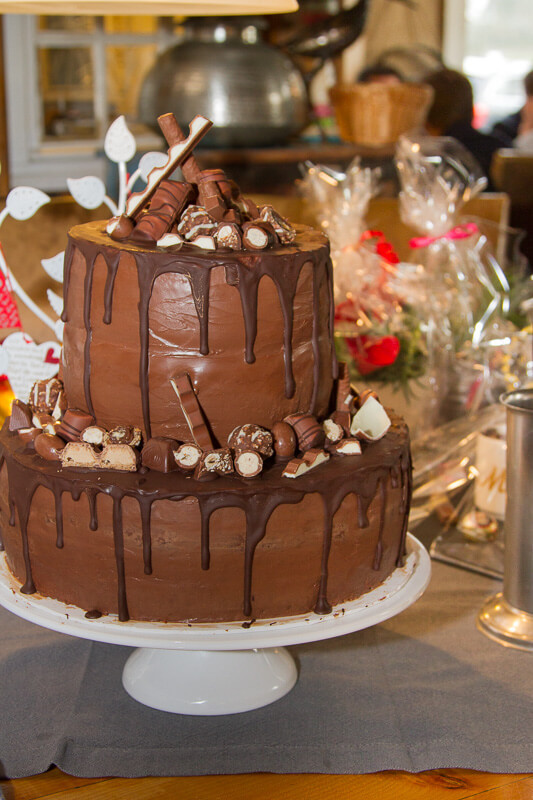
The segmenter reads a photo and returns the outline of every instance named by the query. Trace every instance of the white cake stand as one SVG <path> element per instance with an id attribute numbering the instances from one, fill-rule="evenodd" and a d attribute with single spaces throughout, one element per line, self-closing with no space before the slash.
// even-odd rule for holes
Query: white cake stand
<path id="1" fill-rule="evenodd" d="M 137 701 L 159 710 L 192 715 L 213 715 L 237 713 L 262 707 L 282 697 L 292 689 L 298 679 L 295 662 L 284 646 L 327 639 L 370 627 L 400 613 L 420 597 L 429 583 L 431 569 L 429 555 L 421 543 L 408 533 L 405 565 L 395 570 L 383 584 L 355 601 L 335 607 L 331 614 L 323 616 L 313 614 L 254 622 L 248 628 L 239 623 L 196 624 L 121 622 L 113 615 L 87 620 L 84 610 L 37 595 L 24 595 L 7 567 L 3 553 L 0 559 L 0 604 L 20 617 L 49 629 L 92 640 L 137 647 L 125 664 L 122 679 L 125 690 Z"/>

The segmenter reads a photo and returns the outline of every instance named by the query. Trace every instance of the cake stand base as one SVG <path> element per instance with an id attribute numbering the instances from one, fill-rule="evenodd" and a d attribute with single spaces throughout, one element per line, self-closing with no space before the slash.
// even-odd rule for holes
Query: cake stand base
<path id="1" fill-rule="evenodd" d="M 533 615 L 512 606 L 505 600 L 501 592 L 488 599 L 479 613 L 477 620 L 477 626 L 485 635 L 505 646 L 533 652 Z"/>
<path id="2" fill-rule="evenodd" d="M 297 670 L 294 660 L 284 647 L 229 651 L 185 650 L 164 650 L 153 648 L 139 648 L 129 658 L 124 667 L 122 679 L 123 685 L 129 695 L 139 702 L 159 710 L 190 715 L 211 715 L 232 714 L 256 709 L 278 700 L 290 691 L 297 681 Z"/>
<path id="3" fill-rule="evenodd" d="M 311 613 L 304 615 L 249 622 L 209 623 L 179 623 L 121 622 L 112 614 L 96 619 L 86 617 L 82 609 L 39 595 L 25 595 L 20 592 L 21 585 L 9 571 L 4 554 L 0 553 L 0 605 L 27 620 L 47 628 L 87 639 L 139 648 L 128 658 L 123 673 L 123 686 L 133 699 L 150 707 L 169 712 L 194 715 L 232 714 L 259 708 L 281 698 L 292 689 L 297 679 L 296 665 L 284 646 L 314 642 L 358 631 L 380 623 L 402 612 L 420 597 L 429 583 L 431 571 L 429 555 L 421 543 L 407 533 L 405 560 L 381 585 L 354 600 L 334 607 L 331 613 L 323 616 Z"/>

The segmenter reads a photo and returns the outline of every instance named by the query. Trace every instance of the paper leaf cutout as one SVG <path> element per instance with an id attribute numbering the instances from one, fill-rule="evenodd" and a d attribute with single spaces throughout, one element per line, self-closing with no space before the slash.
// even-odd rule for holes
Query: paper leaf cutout
<path id="1" fill-rule="evenodd" d="M 46 204 L 50 201 L 50 197 L 40 190 L 32 187 L 22 186 L 18 186 L 11 190 L 7 196 L 6 201 L 6 208 L 10 216 L 17 220 L 26 220 L 32 217 L 40 207 Z"/>
<path id="2" fill-rule="evenodd" d="M 63 311 L 63 299 L 53 291 L 48 288 L 47 293 L 48 300 L 55 313 L 60 317 Z"/>
<path id="3" fill-rule="evenodd" d="M 11 293 L 11 286 L 4 275 L 0 270 L 0 329 L 21 328 L 21 323 L 16 303 Z"/>
<path id="4" fill-rule="evenodd" d="M 136 153 L 136 142 L 127 125 L 124 116 L 120 116 L 109 127 L 104 140 L 104 150 L 107 157 L 112 161 L 116 163 L 130 161 Z"/>
<path id="5" fill-rule="evenodd" d="M 7 351 L 4 351 L 4 347 L 0 346 L 0 378 L 4 379 L 7 378 L 7 372 L 9 364 L 9 357 Z"/>
<path id="6" fill-rule="evenodd" d="M 78 179 L 68 178 L 67 183 L 69 190 L 71 194 L 78 204 L 87 209 L 95 209 L 100 207 L 104 201 L 106 194 L 106 189 L 102 180 L 95 176 L 86 176 Z"/>
<path id="7" fill-rule="evenodd" d="M 141 176 L 145 182 L 147 182 L 150 171 L 154 168 L 163 166 L 166 162 L 169 154 L 155 151 L 151 151 L 144 154 L 139 161 L 139 169 Z"/>
<path id="8" fill-rule="evenodd" d="M 48 379 L 53 377 L 58 373 L 61 348 L 60 343 L 50 341 L 37 345 L 30 336 L 22 332 L 12 334 L 5 339 L 1 348 L 4 359 L 7 355 L 7 365 L 5 369 L 9 382 L 16 396 L 23 401 L 27 401 L 33 384 L 37 379 Z"/>
<path id="9" fill-rule="evenodd" d="M 63 282 L 64 268 L 64 258 L 65 252 L 63 251 L 50 258 L 41 260 L 41 264 L 46 273 L 54 280 L 61 283 Z"/>

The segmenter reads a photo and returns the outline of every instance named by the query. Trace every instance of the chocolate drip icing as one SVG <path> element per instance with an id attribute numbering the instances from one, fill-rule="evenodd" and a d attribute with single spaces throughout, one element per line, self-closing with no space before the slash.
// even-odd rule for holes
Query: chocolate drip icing
<path id="1" fill-rule="evenodd" d="M 405 548 L 409 518 L 408 511 L 410 506 L 412 495 L 412 461 L 410 452 L 409 451 L 406 458 L 402 456 L 401 461 L 402 491 L 402 505 L 404 516 L 401 538 L 396 563 L 397 566 L 402 566 L 404 562 Z"/>
<path id="2" fill-rule="evenodd" d="M 83 313 L 86 335 L 84 349 L 84 389 L 86 406 L 90 414 L 94 416 L 94 410 L 90 390 L 91 360 L 90 359 L 90 349 L 92 338 L 92 331 L 90 319 L 92 299 L 92 287 L 94 271 L 94 266 L 97 254 L 93 254 L 93 258 L 86 262 L 86 273 L 84 285 L 84 306 Z"/>
<path id="3" fill-rule="evenodd" d="M 0 528 L 0 552 L 4 551 L 4 546 L 2 532 Z M 5 459 L 4 454 L 2 451 L 0 454 L 0 472 L 4 464 Z"/>
<path id="4" fill-rule="evenodd" d="M 374 555 L 373 568 L 376 572 L 380 569 L 383 551 L 383 536 L 387 497 L 387 488 L 385 482 L 382 477 L 379 482 L 380 498 L 380 515 L 379 532 Z"/>
<path id="5" fill-rule="evenodd" d="M 112 253 L 106 257 L 107 274 L 104 292 L 104 313 L 103 320 L 105 324 L 110 324 L 112 320 L 112 302 L 115 282 L 121 255 L 120 250 L 117 250 L 114 254 Z"/>
<path id="6" fill-rule="evenodd" d="M 147 437 L 151 436 L 149 385 L 149 309 L 154 284 L 159 276 L 168 273 L 182 274 L 188 279 L 197 314 L 200 336 L 199 351 L 203 356 L 209 354 L 209 301 L 211 268 L 225 266 L 229 285 L 235 285 L 240 294 L 245 331 L 244 356 L 247 363 L 255 363 L 254 347 L 257 334 L 257 310 L 259 282 L 267 275 L 276 285 L 284 321 L 283 342 L 284 374 L 284 391 L 287 398 L 293 397 L 296 389 L 292 363 L 292 344 L 294 299 L 299 278 L 303 267 L 308 263 L 313 271 L 313 391 L 310 407 L 314 409 L 319 388 L 320 366 L 320 328 L 318 322 L 320 307 L 320 289 L 325 280 L 328 286 L 330 336 L 333 336 L 334 306 L 332 289 L 330 285 L 332 270 L 330 258 L 324 258 L 324 247 L 300 251 L 287 245 L 286 252 L 264 251 L 258 256 L 247 253 L 227 252 L 211 255 L 203 250 L 201 259 L 194 248 L 186 246 L 179 251 L 179 259 L 175 254 L 137 247 L 132 244 L 121 243 L 120 247 L 104 239 L 98 228 L 99 222 L 86 237 L 77 237 L 73 231 L 67 251 L 65 270 L 65 298 L 67 294 L 75 249 L 82 253 L 86 263 L 83 314 L 86 336 L 84 350 L 84 365 L 83 380 L 87 410 L 94 415 L 90 389 L 91 302 L 94 265 L 99 254 L 104 260 L 108 271 L 104 293 L 104 323 L 109 324 L 112 318 L 113 292 L 121 254 L 127 252 L 133 255 L 137 268 L 139 292 L 139 333 L 140 339 L 139 376 L 144 426 Z M 336 362 L 332 337 L 331 340 L 332 372 L 336 375 Z M 68 319 L 65 311 L 62 319 Z"/>
<path id="7" fill-rule="evenodd" d="M 152 575 L 152 552 L 151 529 L 151 515 L 153 498 L 139 497 L 139 501 L 141 517 L 143 553 L 144 574 Z"/>
<path id="8" fill-rule="evenodd" d="M 87 498 L 89 506 L 90 519 L 89 523 L 89 527 L 91 531 L 96 531 L 98 528 L 98 521 L 96 503 L 97 493 L 98 493 L 96 489 L 87 488 L 85 491 Z"/>
<path id="9" fill-rule="evenodd" d="M 63 310 L 61 315 L 61 319 L 64 323 L 68 321 L 67 303 L 70 283 L 72 261 L 75 248 L 74 243 L 69 238 L 65 252 L 64 263 L 63 290 Z"/>
<path id="10" fill-rule="evenodd" d="M 338 362 L 336 354 L 334 333 L 335 311 L 334 289 L 333 266 L 331 259 L 328 259 L 326 264 L 329 305 L 329 328 L 331 347 L 332 376 L 335 381 L 339 374 Z"/>
<path id="11" fill-rule="evenodd" d="M 219 508 L 236 507 L 243 510 L 246 521 L 243 587 L 243 615 L 250 618 L 253 611 L 253 565 L 256 548 L 265 536 L 269 519 L 279 505 L 300 503 L 310 492 L 321 495 L 324 510 L 323 539 L 318 592 L 315 610 L 321 614 L 328 613 L 330 606 L 328 598 L 328 569 L 334 518 L 344 499 L 351 493 L 356 496 L 358 526 L 368 526 L 367 509 L 379 491 L 381 515 L 378 542 L 374 556 L 374 569 L 378 570 L 381 562 L 384 527 L 384 510 L 387 499 L 386 486 L 401 455 L 402 502 L 406 517 L 410 493 L 410 467 L 407 438 L 393 436 L 389 445 L 386 439 L 367 447 L 362 460 L 350 467 L 344 459 L 335 459 L 299 479 L 297 486 L 280 478 L 282 467 L 273 465 L 256 484 L 244 484 L 235 478 L 219 479 L 220 489 L 210 484 L 195 483 L 178 473 L 161 474 L 148 471 L 145 475 L 117 473 L 107 476 L 98 471 L 77 470 L 68 473 L 52 462 L 42 461 L 24 449 L 7 429 L 7 424 L 1 434 L 3 443 L 9 442 L 6 454 L 11 514 L 10 524 L 15 525 L 15 509 L 19 520 L 26 576 L 22 592 L 29 593 L 35 592 L 28 537 L 28 523 L 33 495 L 40 485 L 52 492 L 56 505 L 57 547 L 63 547 L 61 496 L 67 491 L 77 501 L 83 491 L 88 498 L 91 530 L 97 530 L 96 499 L 99 492 L 111 496 L 113 503 L 113 542 L 116 566 L 118 609 L 121 621 L 129 618 L 125 567 L 122 501 L 125 496 L 134 497 L 139 504 L 141 517 L 144 571 L 148 575 L 152 574 L 151 553 L 151 510 L 154 500 L 170 500 L 179 502 L 192 495 L 198 500 L 201 517 L 201 556 L 203 569 L 209 569 L 210 555 L 209 527 L 211 514 Z M 404 554 L 407 523 L 402 528 L 398 560 Z"/>
<path id="12" fill-rule="evenodd" d="M 56 486 L 54 489 L 55 513 L 56 519 L 56 548 L 62 549 L 64 545 L 63 526 L 62 488 Z"/>
<path id="13" fill-rule="evenodd" d="M 115 554 L 117 573 L 118 614 L 120 622 L 129 620 L 129 615 L 126 592 L 124 553 L 124 543 L 122 513 L 122 501 L 123 495 L 117 492 L 113 494 L 113 527 Z"/>

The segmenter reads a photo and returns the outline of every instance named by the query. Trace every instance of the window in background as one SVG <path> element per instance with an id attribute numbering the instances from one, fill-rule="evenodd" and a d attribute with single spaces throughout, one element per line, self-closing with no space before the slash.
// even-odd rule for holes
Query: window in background
<path id="1" fill-rule="evenodd" d="M 448 0 L 445 9 L 445 30 L 444 55 L 446 63 L 457 69 L 461 69 L 470 79 L 474 88 L 476 111 L 476 123 L 479 127 L 487 129 L 500 119 L 520 109 L 524 101 L 523 77 L 533 66 L 533 17 L 531 0 Z"/>
<path id="2" fill-rule="evenodd" d="M 105 177 L 105 163 L 100 154 L 105 133 L 111 121 L 123 113 L 140 149 L 159 148 L 159 140 L 152 131 L 137 121 L 137 99 L 143 78 L 160 50 L 169 46 L 176 38 L 173 19 L 148 16 L 125 17 L 47 16 L 6 15 L 3 20 L 6 79 L 8 129 L 11 185 L 27 183 L 47 191 L 64 191 L 65 176 L 80 177 L 90 173 Z"/>

